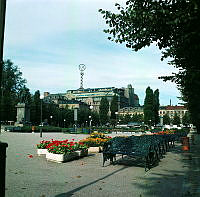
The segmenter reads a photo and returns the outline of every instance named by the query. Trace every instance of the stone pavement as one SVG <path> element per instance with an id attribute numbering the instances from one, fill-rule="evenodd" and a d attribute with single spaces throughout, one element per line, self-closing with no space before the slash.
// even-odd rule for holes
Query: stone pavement
<path id="1" fill-rule="evenodd" d="M 190 151 L 183 153 L 183 160 L 184 164 L 188 167 L 189 170 L 187 172 L 184 177 L 183 190 L 184 197 L 185 196 L 191 196 L 200 197 L 200 135 L 194 134 L 194 141 L 192 142 L 191 138 L 190 141 Z"/>
<path id="2" fill-rule="evenodd" d="M 106 167 L 102 167 L 102 153 L 92 154 L 87 157 L 77 160 L 60 164 L 46 161 L 45 157 L 36 155 L 36 149 L 35 145 L 40 141 L 39 133 L 32 133 L 28 134 L 4 132 L 0 136 L 0 140 L 8 143 L 7 153 L 6 184 L 6 197 L 87 197 L 108 197 L 112 196 L 121 197 L 173 197 L 200 196 L 199 189 L 200 178 L 199 174 L 200 162 L 200 155 L 199 151 L 200 145 L 200 136 L 195 136 L 195 145 L 191 145 L 191 150 L 187 152 L 183 152 L 179 143 L 172 151 L 167 153 L 163 159 L 159 163 L 159 165 L 146 172 L 143 167 L 135 165 L 134 161 L 129 159 L 119 160 L 118 165 L 110 165 L 107 163 Z M 74 135 L 58 133 L 43 133 L 43 139 L 72 139 L 79 140 L 88 136 L 86 135 Z"/>

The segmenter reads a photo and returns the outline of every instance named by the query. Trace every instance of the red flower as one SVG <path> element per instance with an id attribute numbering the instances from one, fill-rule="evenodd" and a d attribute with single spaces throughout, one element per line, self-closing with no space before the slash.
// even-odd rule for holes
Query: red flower
<path id="1" fill-rule="evenodd" d="M 29 158 L 33 158 L 33 155 L 28 155 Z"/>

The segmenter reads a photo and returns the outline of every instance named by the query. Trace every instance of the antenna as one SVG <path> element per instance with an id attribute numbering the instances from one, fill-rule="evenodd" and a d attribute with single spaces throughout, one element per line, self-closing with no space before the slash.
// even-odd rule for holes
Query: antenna
<path id="1" fill-rule="evenodd" d="M 84 71 L 86 68 L 87 67 L 83 64 L 80 64 L 79 67 L 81 78 L 80 85 L 80 89 L 84 89 L 83 86 L 83 79 Z"/>

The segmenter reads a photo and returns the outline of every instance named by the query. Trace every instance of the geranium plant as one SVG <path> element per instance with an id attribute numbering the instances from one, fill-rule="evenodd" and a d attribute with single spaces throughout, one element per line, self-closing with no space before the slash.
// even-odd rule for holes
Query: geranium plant
<path id="1" fill-rule="evenodd" d="M 40 141 L 40 143 L 36 145 L 38 149 L 47 149 L 47 147 L 51 142 L 52 141 L 47 141 L 44 140 Z"/>

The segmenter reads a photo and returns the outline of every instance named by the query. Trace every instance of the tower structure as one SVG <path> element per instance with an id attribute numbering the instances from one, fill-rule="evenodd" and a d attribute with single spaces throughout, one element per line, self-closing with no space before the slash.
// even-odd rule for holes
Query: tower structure
<path id="1" fill-rule="evenodd" d="M 86 68 L 87 67 L 83 64 L 80 64 L 79 67 L 81 78 L 80 84 L 80 88 L 78 89 L 84 89 L 83 86 L 83 81 L 84 71 Z"/>

